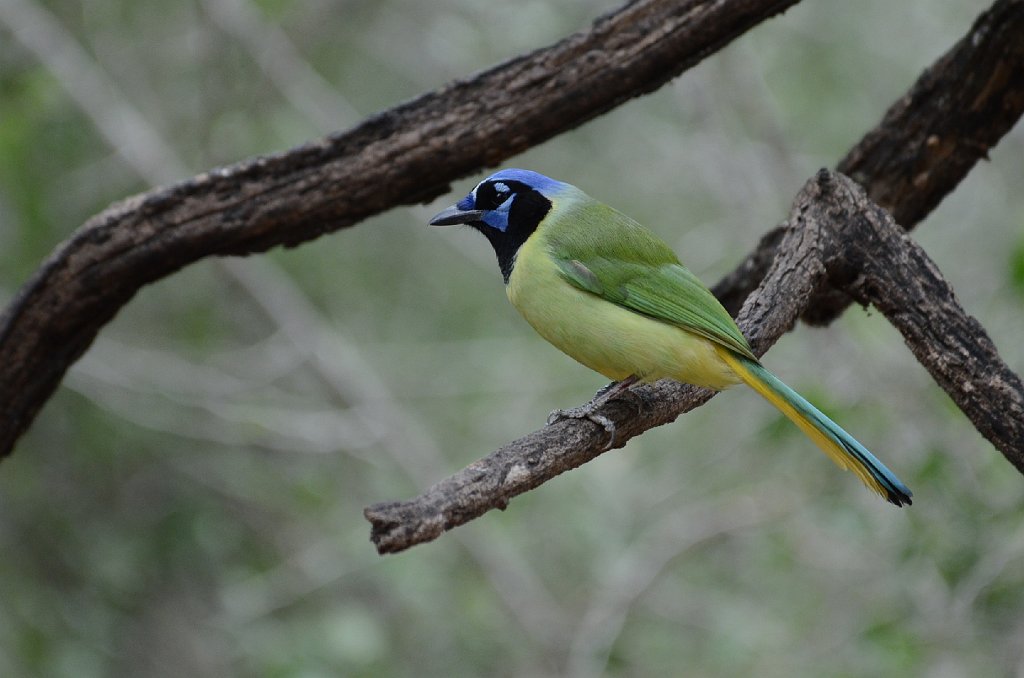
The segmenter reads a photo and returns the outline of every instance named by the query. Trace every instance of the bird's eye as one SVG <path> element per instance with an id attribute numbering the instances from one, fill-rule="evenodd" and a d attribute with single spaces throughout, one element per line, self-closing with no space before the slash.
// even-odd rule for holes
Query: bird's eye
<path id="1" fill-rule="evenodd" d="M 493 210 L 498 208 L 509 200 L 514 195 L 514 191 L 507 183 L 499 181 L 482 183 L 476 190 L 476 209 Z"/>

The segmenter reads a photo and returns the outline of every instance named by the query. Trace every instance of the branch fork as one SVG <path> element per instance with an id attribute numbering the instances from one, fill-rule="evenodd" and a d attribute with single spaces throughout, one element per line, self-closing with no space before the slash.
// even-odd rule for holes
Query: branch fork
<path id="1" fill-rule="evenodd" d="M 912 352 L 985 436 L 1024 473 L 1024 384 L 1002 361 L 980 323 L 965 313 L 935 264 L 884 209 L 871 202 L 863 190 L 846 176 L 823 169 L 805 184 L 796 199 L 774 259 L 758 290 L 748 298 L 736 320 L 759 357 L 793 326 L 823 286 L 829 285 L 863 303 L 873 303 L 901 333 Z M 430 540 L 493 509 L 505 509 L 510 499 L 606 452 L 607 435 L 601 427 L 585 420 L 562 420 L 510 443 L 409 500 L 370 505 L 363 513 L 372 526 L 371 538 L 380 553 L 393 553 Z M 616 425 L 616 448 L 648 429 L 674 421 L 681 414 L 708 402 L 715 392 L 666 380 L 632 389 L 645 403 L 639 413 L 630 404 L 612 400 L 597 411 Z"/>

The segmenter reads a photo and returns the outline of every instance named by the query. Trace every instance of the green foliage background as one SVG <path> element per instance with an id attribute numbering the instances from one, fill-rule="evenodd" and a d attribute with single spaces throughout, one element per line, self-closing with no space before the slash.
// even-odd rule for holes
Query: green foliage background
<path id="1" fill-rule="evenodd" d="M 474 185 L 471 177 L 434 205 L 400 209 L 296 249 L 245 259 L 206 261 L 142 291 L 97 340 L 0 470 L 0 676 L 756 675 L 761 676 L 1024 675 L 1024 486 L 1019 475 L 970 427 L 878 314 L 853 308 L 829 330 L 800 327 L 767 355 L 766 363 L 875 450 L 915 491 L 914 507 L 896 511 L 839 471 L 752 392 L 736 391 L 434 542 L 385 559 L 373 552 L 361 507 L 417 492 L 510 439 L 541 425 L 548 410 L 585 401 L 602 381 L 540 341 L 507 304 L 485 240 L 457 229 L 428 229 L 425 219 Z M 273 152 L 355 124 L 364 116 L 582 28 L 614 1 L 485 3 L 474 0 L 226 0 L 95 2 L 0 0 L 0 301 L 6 302 L 47 254 L 89 216 L 126 195 L 252 155 Z M 786 211 L 797 190 L 820 166 L 832 166 L 933 60 L 968 30 L 979 3 L 805 0 L 666 87 L 508 162 L 571 181 L 651 226 L 709 283 L 729 270 Z M 1013 367 L 1024 370 L 1024 131 L 1019 126 L 916 233 Z"/>

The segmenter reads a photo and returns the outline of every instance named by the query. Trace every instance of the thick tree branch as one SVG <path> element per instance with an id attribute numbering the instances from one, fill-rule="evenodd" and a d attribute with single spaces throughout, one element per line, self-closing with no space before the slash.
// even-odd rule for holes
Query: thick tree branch
<path id="1" fill-rule="evenodd" d="M 566 131 L 632 97 L 653 90 L 760 21 L 794 4 L 797 0 L 639 0 L 596 21 L 591 30 L 375 116 L 349 132 L 275 156 L 253 160 L 129 199 L 92 218 L 50 256 L 0 317 L 0 454 L 6 454 L 56 387 L 69 365 L 86 349 L 101 327 L 144 285 L 210 254 L 248 254 L 279 245 L 295 245 L 397 205 L 425 201 L 445 191 L 449 182 Z M 745 264 L 715 289 L 733 309 L 761 282 L 761 292 L 747 302 L 738 318 L 760 354 L 799 317 L 827 321 L 846 306 L 846 293 L 878 305 L 901 331 L 919 358 L 974 422 L 1019 467 L 1021 395 L 1020 381 L 1002 365 L 980 327 L 961 310 L 937 272 L 908 239 L 893 239 L 891 225 L 844 180 L 825 174 L 804 190 L 805 213 L 794 213 L 791 229 L 771 232 Z M 873 195 L 912 225 L 929 211 L 1018 119 L 1024 106 L 1021 53 L 1024 0 L 998 0 L 960 43 L 934 65 L 840 165 L 869 187 Z M 563 422 L 515 442 L 439 485 L 418 500 L 367 508 L 380 551 L 398 550 L 434 537 L 599 454 L 604 433 L 586 423 Z M 938 294 L 939 306 L 920 315 L 900 310 L 888 286 L 903 284 L 860 260 L 855 267 L 840 244 L 853 233 L 900 250 L 904 264 L 922 266 L 923 291 Z M 619 424 L 619 443 L 706 401 L 712 394 L 670 382 L 637 389 L 648 405 L 638 417 L 630 406 L 613 401 L 604 412 Z M 867 231 L 832 225 L 827 216 L 807 217 L 820 206 L 841 205 L 870 226 Z M 937 318 L 971 334 L 935 333 Z M 817 296 L 826 283 L 845 294 Z M 987 413 L 1013 412 L 1013 422 Z"/>
<path id="2" fill-rule="evenodd" d="M 734 314 L 747 301 L 738 319 L 759 355 L 801 315 L 826 321 L 850 304 L 851 296 L 876 304 L 904 336 L 915 355 L 985 435 L 1022 471 L 1021 382 L 1000 360 L 983 329 L 962 310 L 930 261 L 908 238 L 896 239 L 891 221 L 887 221 L 843 179 L 835 182 L 825 173 L 804 189 L 790 223 L 799 223 L 802 200 L 813 193 L 823 205 L 837 189 L 860 207 L 858 214 L 875 216 L 848 220 L 854 226 L 836 231 L 839 242 L 850 243 L 850 258 L 858 257 L 872 275 L 858 277 L 840 248 L 830 250 L 830 280 L 821 280 L 825 264 L 817 248 L 821 237 L 798 238 L 785 224 L 769 231 L 744 261 L 712 289 Z M 839 163 L 910 227 L 925 217 L 1024 113 L 1024 0 L 999 0 L 976 20 L 968 34 L 934 64 L 887 113 L 881 122 Z M 605 442 L 600 431 L 574 422 L 561 422 L 509 444 L 410 501 L 374 505 L 364 512 L 373 525 L 371 537 L 381 553 L 398 551 L 436 536 L 493 508 L 503 508 L 510 498 L 601 454 Z M 619 444 L 647 428 L 672 421 L 679 414 L 707 402 L 711 393 L 679 384 L 663 383 L 635 388 L 646 404 L 639 416 L 626 405 L 612 401 L 604 413 L 619 425 Z M 868 258 L 857 238 L 885 243 L 901 266 L 913 260 L 913 270 L 886 268 L 884 251 Z M 894 276 L 912 276 L 920 270 L 920 283 L 936 294 L 935 302 L 928 302 L 916 282 Z M 901 308 L 885 291 L 907 288 L 904 299 L 914 306 Z M 783 284 L 775 278 L 791 268 L 800 272 Z M 846 285 L 837 283 L 841 270 L 847 277 Z M 800 279 L 807 287 L 789 290 Z M 806 262 L 821 261 L 821 271 Z"/>
<path id="3" fill-rule="evenodd" d="M 1024 114 L 1024 0 L 997 0 L 989 10 L 980 15 L 968 33 L 920 76 L 908 92 L 893 104 L 880 123 L 849 151 L 836 168 L 865 186 L 870 198 L 892 213 L 897 223 L 910 231 L 953 190 L 979 160 L 988 158 L 988 153 Z M 771 262 L 781 236 L 777 231 L 769 233 L 739 267 L 712 289 L 733 314 L 759 283 Z M 842 313 L 851 302 L 847 295 L 825 287 L 807 309 L 802 318 L 814 324 L 828 324 Z"/>
<path id="4" fill-rule="evenodd" d="M 844 176 L 822 170 L 798 195 L 775 259 L 760 287 L 744 306 L 737 320 L 759 356 L 794 324 L 819 287 L 828 282 L 876 305 L 901 332 L 914 354 L 989 440 L 1024 472 L 1024 384 L 1001 360 L 978 321 L 965 314 L 934 264 L 884 210 L 871 202 L 860 187 Z M 572 420 L 547 427 L 507 445 L 409 501 L 378 504 L 364 510 L 372 526 L 371 538 L 381 553 L 396 552 L 430 539 L 493 508 L 504 508 L 513 497 L 602 454 L 606 438 L 602 428 L 589 422 Z M 617 446 L 651 427 L 667 423 L 712 398 L 712 392 L 667 381 L 634 389 L 645 403 L 639 414 L 626 402 L 613 401 L 601 411 L 618 425 Z"/>
<path id="5" fill-rule="evenodd" d="M 814 202 L 832 208 L 832 204 L 857 204 L 858 211 L 848 216 L 840 213 L 831 216 L 837 226 L 837 241 L 842 244 L 842 251 L 833 251 L 826 262 L 833 284 L 860 303 L 875 306 L 903 336 L 905 341 L 918 360 L 980 432 L 1020 471 L 1024 474 L 1024 383 L 1000 358 L 994 344 L 980 323 L 964 311 L 951 288 L 927 254 L 899 227 L 885 210 L 864 200 L 861 191 L 854 192 L 850 180 L 830 182 L 828 176 L 820 174 L 813 187 L 823 197 L 831 193 L 843 193 L 842 198 Z"/>
<path id="6" fill-rule="evenodd" d="M 0 455 L 6 455 L 57 386 L 69 366 L 86 350 L 101 327 L 143 286 L 205 256 L 259 252 L 278 245 L 296 245 L 399 205 L 423 202 L 447 191 L 449 182 L 522 151 L 586 121 L 631 98 L 652 91 L 758 23 L 794 4 L 797 0 L 639 0 L 597 20 L 590 30 L 379 114 L 350 131 L 277 155 L 248 161 L 126 200 L 90 219 L 51 255 L 0 317 Z"/>

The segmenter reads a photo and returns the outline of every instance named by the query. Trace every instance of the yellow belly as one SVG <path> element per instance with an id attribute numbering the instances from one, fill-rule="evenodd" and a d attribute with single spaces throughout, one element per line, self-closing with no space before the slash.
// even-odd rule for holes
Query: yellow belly
<path id="1" fill-rule="evenodd" d="M 740 382 L 736 374 L 719 356 L 712 342 L 677 327 L 636 313 L 573 286 L 562 277 L 537 238 L 532 238 L 520 248 L 507 288 L 507 294 L 512 304 L 541 336 L 575 360 L 613 380 L 619 380 L 634 375 L 647 382 L 666 377 L 691 384 L 722 389 Z"/>

